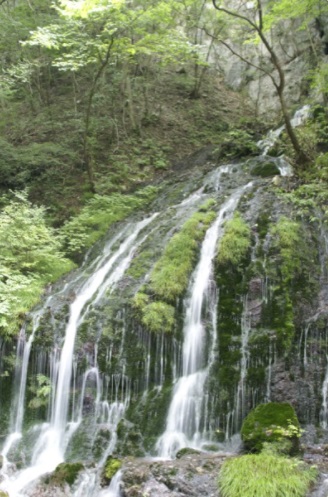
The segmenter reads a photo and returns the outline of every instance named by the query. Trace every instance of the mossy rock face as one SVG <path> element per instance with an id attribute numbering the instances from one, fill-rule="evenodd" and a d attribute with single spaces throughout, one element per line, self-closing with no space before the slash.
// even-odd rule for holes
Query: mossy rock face
<path id="1" fill-rule="evenodd" d="M 109 484 L 115 474 L 119 471 L 122 466 L 122 461 L 111 456 L 110 455 L 107 459 L 103 469 L 102 478 L 102 485 L 104 486 Z"/>
<path id="2" fill-rule="evenodd" d="M 250 170 L 251 174 L 255 176 L 259 176 L 263 178 L 278 175 L 280 175 L 280 171 L 277 165 L 272 161 L 272 162 L 267 161 L 265 162 L 260 162 L 256 163 L 252 166 Z"/>
<path id="3" fill-rule="evenodd" d="M 84 465 L 81 463 L 62 463 L 57 466 L 55 470 L 50 476 L 46 483 L 56 486 L 62 486 L 66 483 L 73 485 L 77 478 L 80 472 L 84 469 Z"/>
<path id="4" fill-rule="evenodd" d="M 273 403 L 262 404 L 258 406 L 250 412 L 244 421 L 241 431 L 242 440 L 246 449 L 253 452 L 258 452 L 262 450 L 264 443 L 280 444 L 287 445 L 283 442 L 291 442 L 288 452 L 292 454 L 297 452 L 299 448 L 300 425 L 295 411 L 291 405 L 287 403 Z"/>
<path id="5" fill-rule="evenodd" d="M 200 452 L 192 448 L 187 447 L 179 450 L 176 455 L 176 458 L 179 459 L 187 455 L 192 455 L 199 454 Z"/>
<path id="6" fill-rule="evenodd" d="M 9 497 L 8 493 L 3 491 L 0 491 L 0 497 Z"/>

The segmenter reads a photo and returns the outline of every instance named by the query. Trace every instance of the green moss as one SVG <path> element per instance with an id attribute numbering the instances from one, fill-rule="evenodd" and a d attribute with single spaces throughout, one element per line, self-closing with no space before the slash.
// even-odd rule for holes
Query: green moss
<path id="1" fill-rule="evenodd" d="M 167 245 L 162 256 L 155 265 L 150 275 L 150 286 L 151 296 L 139 291 L 132 300 L 132 305 L 136 311 L 136 315 L 144 326 L 149 330 L 153 332 L 163 332 L 167 333 L 172 331 L 175 325 L 175 307 L 171 304 L 175 304 L 177 299 L 183 295 L 187 288 L 190 276 L 195 264 L 200 247 L 199 243 L 203 238 L 209 226 L 215 218 L 216 214 L 211 209 L 216 202 L 210 199 L 200 207 L 198 211 L 186 221 L 179 232 L 173 236 Z M 141 263 L 139 260 L 136 264 L 139 268 Z"/>
<path id="2" fill-rule="evenodd" d="M 249 227 L 241 217 L 237 211 L 232 220 L 227 221 L 224 234 L 220 241 L 218 255 L 217 259 L 219 264 L 225 264 L 229 263 L 235 265 L 240 264 L 245 257 L 246 257 L 251 245 L 251 231 Z"/>
<path id="3" fill-rule="evenodd" d="M 176 458 L 179 459 L 187 455 L 192 455 L 199 454 L 199 451 L 196 450 L 192 448 L 188 447 L 181 449 L 176 453 Z"/>
<path id="4" fill-rule="evenodd" d="M 138 311 L 141 321 L 149 331 L 157 333 L 160 332 L 168 333 L 172 331 L 175 324 L 175 308 L 171 305 L 161 301 L 150 302 L 150 297 L 144 293 L 138 292 L 133 299 L 133 307 Z"/>
<path id="5" fill-rule="evenodd" d="M 263 178 L 272 176 L 276 175 L 280 175 L 280 171 L 276 164 L 273 162 L 265 162 L 263 163 L 258 163 L 251 167 L 251 174 L 257 176 L 263 177 Z"/>
<path id="6" fill-rule="evenodd" d="M 150 331 L 155 332 L 162 332 L 166 333 L 171 332 L 174 326 L 175 322 L 175 311 L 174 307 L 164 302 L 152 302 L 146 306 L 143 310 L 142 322 Z"/>
<path id="7" fill-rule="evenodd" d="M 291 450 L 295 452 L 298 448 L 298 440 L 301 434 L 300 429 L 299 422 L 295 411 L 291 405 L 287 403 L 276 403 L 273 402 L 265 404 L 261 404 L 250 412 L 244 421 L 241 431 L 242 439 L 246 448 L 252 451 L 261 451 L 265 442 L 275 443 L 285 440 L 289 440 L 293 443 Z"/>
<path id="8" fill-rule="evenodd" d="M 282 215 L 276 225 L 272 228 L 271 233 L 274 238 L 273 245 L 271 245 L 279 251 L 281 259 L 280 269 L 282 278 L 285 283 L 289 283 L 294 276 L 300 269 L 300 265 L 301 261 L 300 254 L 297 248 L 301 242 L 300 231 L 300 226 L 298 222 L 292 221 Z"/>
<path id="9" fill-rule="evenodd" d="M 114 458 L 111 456 L 109 456 L 106 461 L 103 472 L 103 479 L 108 483 L 109 483 L 115 474 L 119 471 L 122 466 L 122 462 L 118 459 Z"/>
<path id="10" fill-rule="evenodd" d="M 169 302 L 174 302 L 176 298 L 182 295 L 188 286 L 189 278 L 195 264 L 199 250 L 199 246 L 198 242 L 202 240 L 208 227 L 214 220 L 216 215 L 214 211 L 205 212 L 201 211 L 194 214 L 183 226 L 180 232 L 173 236 L 166 247 L 162 256 L 156 264 L 150 276 L 151 288 L 155 294 Z"/>
<path id="11" fill-rule="evenodd" d="M 55 470 L 50 476 L 47 482 L 55 486 L 62 486 L 66 483 L 72 485 L 76 480 L 80 472 L 84 469 L 84 465 L 81 463 L 62 463 L 57 466 Z"/>
<path id="12" fill-rule="evenodd" d="M 138 256 L 133 259 L 127 271 L 126 272 L 127 275 L 131 276 L 135 279 L 139 278 L 145 274 L 146 270 L 149 266 L 149 262 L 151 261 L 152 253 L 150 250 L 146 250 L 137 255 Z"/>
<path id="13" fill-rule="evenodd" d="M 311 483 L 315 481 L 317 477 L 317 471 L 305 465 L 303 462 L 274 454 L 267 452 L 260 454 L 246 455 L 239 457 L 226 460 L 221 468 L 218 481 L 221 497 L 253 497 L 257 496 L 274 497 L 305 497 L 309 489 Z"/>

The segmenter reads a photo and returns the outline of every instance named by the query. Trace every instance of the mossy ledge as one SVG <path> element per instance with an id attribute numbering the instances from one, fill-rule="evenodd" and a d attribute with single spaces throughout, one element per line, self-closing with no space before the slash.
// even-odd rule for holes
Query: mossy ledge
<path id="1" fill-rule="evenodd" d="M 149 331 L 171 333 L 175 325 L 175 304 L 178 299 L 183 296 L 187 288 L 189 279 L 198 257 L 200 247 L 200 243 L 203 239 L 207 230 L 217 215 L 213 209 L 216 202 L 212 199 L 208 199 L 184 224 L 179 232 L 172 237 L 166 247 L 163 254 L 154 267 L 150 275 L 150 286 L 137 293 L 132 300 L 132 305 L 139 320 Z"/>

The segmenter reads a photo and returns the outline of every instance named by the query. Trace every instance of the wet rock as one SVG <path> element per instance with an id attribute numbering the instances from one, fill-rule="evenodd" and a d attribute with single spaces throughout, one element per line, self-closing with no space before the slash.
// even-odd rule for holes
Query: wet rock
<path id="1" fill-rule="evenodd" d="M 123 467 L 122 486 L 124 497 L 203 497 L 218 497 L 217 478 L 220 466 L 227 456 L 218 454 L 207 454 L 194 452 L 182 455 L 180 458 L 173 461 L 158 461 L 143 459 L 128 459 Z"/>

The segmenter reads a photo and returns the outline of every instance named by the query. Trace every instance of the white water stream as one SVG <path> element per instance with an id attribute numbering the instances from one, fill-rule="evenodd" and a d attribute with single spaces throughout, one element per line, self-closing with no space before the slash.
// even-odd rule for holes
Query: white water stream
<path id="1" fill-rule="evenodd" d="M 215 222 L 208 230 L 202 245 L 200 260 L 194 272 L 189 290 L 190 298 L 187 303 L 184 324 L 183 363 L 183 373 L 175 385 L 172 399 L 167 417 L 166 430 L 159 439 L 156 446 L 159 456 L 170 459 L 181 447 L 198 447 L 202 444 L 201 427 L 201 421 L 205 382 L 208 376 L 209 364 L 206 360 L 204 348 L 206 336 L 205 325 L 203 321 L 204 304 L 210 300 L 208 297 L 211 290 L 211 283 L 214 257 L 218 240 L 223 232 L 223 224 L 233 213 L 243 192 L 253 184 L 249 184 L 238 189 L 222 206 Z M 209 310 L 212 314 L 215 313 L 216 302 L 214 302 L 214 308 Z"/>
<path id="2" fill-rule="evenodd" d="M 123 231 L 116 239 L 121 238 L 121 243 L 118 249 L 111 254 L 107 247 L 112 247 L 113 243 L 106 247 L 102 257 L 95 271 L 87 280 L 78 291 L 76 296 L 70 307 L 70 315 L 58 366 L 55 370 L 57 371 L 56 382 L 53 386 L 54 392 L 54 400 L 50 423 L 44 427 L 33 451 L 31 466 L 12 477 L 5 470 L 3 475 L 5 479 L 1 484 L 1 488 L 9 493 L 10 497 L 24 497 L 24 488 L 45 473 L 53 471 L 59 463 L 63 461 L 66 448 L 70 437 L 74 431 L 68 425 L 68 413 L 72 372 L 74 346 L 77 329 L 84 319 L 83 310 L 85 306 L 97 293 L 100 288 L 103 293 L 105 289 L 113 289 L 118 280 L 122 277 L 133 255 L 133 251 L 136 247 L 135 241 L 140 231 L 144 228 L 158 215 L 154 215 L 136 224 L 133 233 L 125 238 Z M 26 346 L 21 375 L 22 392 L 20 392 L 15 425 L 15 430 L 8 438 L 3 451 L 3 455 L 7 455 L 14 441 L 19 437 L 23 416 L 23 406 L 26 382 L 27 366 L 30 349 L 34 334 Z"/>

